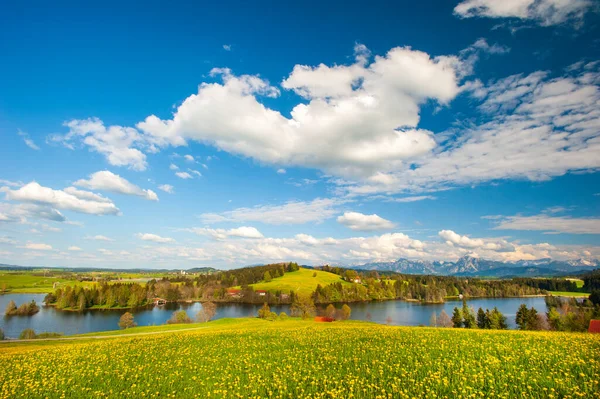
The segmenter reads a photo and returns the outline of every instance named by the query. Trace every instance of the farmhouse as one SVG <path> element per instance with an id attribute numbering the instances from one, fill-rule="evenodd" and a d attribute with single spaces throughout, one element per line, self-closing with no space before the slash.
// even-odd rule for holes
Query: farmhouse
<path id="1" fill-rule="evenodd" d="M 589 328 L 588 332 L 591 333 L 600 333 L 600 320 L 590 320 Z"/>
<path id="2" fill-rule="evenodd" d="M 267 291 L 263 290 L 256 290 L 255 292 L 260 296 L 266 296 Z"/>
<path id="3" fill-rule="evenodd" d="M 234 289 L 232 288 L 227 290 L 227 294 L 229 297 L 236 298 L 240 298 L 241 296 L 241 290 L 239 289 Z"/>
<path id="4" fill-rule="evenodd" d="M 166 299 L 155 297 L 157 298 L 153 298 L 153 301 L 154 305 L 164 305 L 168 302 L 167 301 Z"/>

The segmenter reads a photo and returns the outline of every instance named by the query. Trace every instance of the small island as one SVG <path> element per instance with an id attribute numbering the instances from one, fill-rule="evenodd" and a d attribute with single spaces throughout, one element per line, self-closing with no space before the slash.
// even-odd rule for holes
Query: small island
<path id="1" fill-rule="evenodd" d="M 31 316 L 39 312 L 39 307 L 33 299 L 30 303 L 24 303 L 17 307 L 16 303 L 11 300 L 7 306 L 5 312 L 5 316 Z"/>

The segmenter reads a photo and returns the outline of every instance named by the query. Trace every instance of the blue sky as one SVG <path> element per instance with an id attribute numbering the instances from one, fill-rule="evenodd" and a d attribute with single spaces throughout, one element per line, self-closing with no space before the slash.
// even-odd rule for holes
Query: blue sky
<path id="1" fill-rule="evenodd" d="M 21 265 L 171 268 L 210 266 L 225 268 L 275 261 L 348 264 L 400 258 L 452 261 L 466 254 L 498 260 L 600 258 L 600 16 L 597 2 L 581 0 L 553 4 L 551 0 L 465 1 L 384 2 L 306 2 L 299 6 L 274 2 L 211 4 L 149 2 L 145 5 L 106 2 L 99 7 L 73 2 L 9 4 L 0 19 L 0 262 Z"/>

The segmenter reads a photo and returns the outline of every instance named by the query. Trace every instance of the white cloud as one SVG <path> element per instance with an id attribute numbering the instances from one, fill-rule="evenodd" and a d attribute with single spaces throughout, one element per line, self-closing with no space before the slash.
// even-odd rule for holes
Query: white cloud
<path id="1" fill-rule="evenodd" d="M 225 44 L 222 46 L 225 51 L 231 51 L 232 47 L 230 44 Z"/>
<path id="2" fill-rule="evenodd" d="M 31 182 L 16 190 L 12 190 L 7 187 L 0 188 L 0 191 L 5 192 L 8 200 L 27 202 L 38 204 L 48 205 L 59 209 L 70 210 L 75 212 L 100 215 L 119 214 L 119 210 L 112 202 L 103 200 L 99 201 L 91 196 L 87 198 L 82 198 L 67 192 L 60 190 L 56 190 L 39 185 L 37 182 Z M 55 219 L 47 218 L 54 220 L 60 216 L 60 212 L 53 210 L 45 210 L 54 215 Z M 82 195 L 80 191 L 78 195 Z"/>
<path id="3" fill-rule="evenodd" d="M 422 196 L 412 196 L 399 198 L 395 198 L 391 201 L 396 202 L 404 203 L 420 201 L 425 200 L 434 200 L 437 198 L 434 196 L 429 195 L 426 195 Z"/>
<path id="4" fill-rule="evenodd" d="M 301 102 L 294 107 L 289 118 L 261 104 L 258 96 L 278 96 L 278 90 L 260 77 L 247 75 L 235 76 L 227 69 L 213 70 L 213 75 L 222 75 L 223 83 L 202 83 L 197 94 L 188 97 L 178 109 L 172 120 L 162 120 L 152 115 L 136 126 L 145 134 L 164 143 L 172 143 L 190 140 L 211 143 L 219 149 L 275 164 L 282 163 L 312 167 L 352 176 L 369 174 L 376 170 L 392 170 L 404 160 L 429 152 L 435 145 L 431 132 L 415 129 L 419 119 L 419 105 L 431 99 L 445 105 L 459 93 L 459 76 L 464 66 L 458 57 L 448 56 L 431 57 L 425 53 L 406 48 L 393 48 L 384 56 L 377 56 L 369 65 L 363 51 L 355 64 L 330 67 L 323 65 L 314 67 L 297 65 L 281 85 L 286 89 L 292 90 L 307 99 L 308 103 Z"/>
<path id="5" fill-rule="evenodd" d="M 173 194 L 174 192 L 174 187 L 171 185 L 167 184 L 163 184 L 158 186 L 159 189 L 170 194 Z"/>
<path id="6" fill-rule="evenodd" d="M 574 21 L 580 23 L 585 13 L 592 8 L 593 2 L 589 0 L 474 0 L 464 0 L 455 7 L 454 13 L 462 18 L 477 17 L 502 18 L 515 18 L 523 20 L 533 20 L 543 26 L 548 26 L 560 24 L 570 21 Z"/>
<path id="7" fill-rule="evenodd" d="M 29 249 L 39 251 L 50 251 L 54 249 L 51 245 L 42 243 L 28 243 L 22 248 Z"/>
<path id="8" fill-rule="evenodd" d="M 194 175 L 198 177 L 202 177 L 202 176 L 201 172 L 200 172 L 196 170 L 190 169 L 188 169 L 189 172 Z"/>
<path id="9" fill-rule="evenodd" d="M 112 201 L 108 198 L 102 196 L 102 195 L 91 192 L 78 189 L 74 187 L 66 187 L 63 191 L 76 197 L 85 200 L 89 200 L 98 202 L 111 203 Z"/>
<path id="10" fill-rule="evenodd" d="M 391 229 L 395 226 L 392 222 L 381 217 L 376 214 L 368 215 L 356 212 L 346 212 L 337 218 L 337 222 L 355 231 L 370 231 Z"/>
<path id="11" fill-rule="evenodd" d="M 286 174 L 286 170 L 282 168 L 281 168 L 277 170 L 277 174 Z"/>
<path id="12" fill-rule="evenodd" d="M 179 167 L 178 166 L 174 164 L 170 164 L 169 169 L 174 171 L 179 169 Z"/>
<path id="13" fill-rule="evenodd" d="M 0 236 L 0 244 L 2 244 L 15 245 L 17 242 L 11 238 L 6 236 Z"/>
<path id="14" fill-rule="evenodd" d="M 189 162 L 195 162 L 195 160 L 193 156 L 188 154 L 186 155 L 184 155 L 184 159 Z"/>
<path id="15" fill-rule="evenodd" d="M 570 72 L 567 76 L 552 78 L 545 72 L 536 72 L 526 76 L 518 75 L 492 82 L 486 86 L 474 89 L 473 95 L 481 100 L 480 110 L 487 121 L 462 130 L 453 130 L 440 135 L 440 147 L 438 151 L 415 160 L 394 172 L 374 176 L 362 183 L 342 182 L 343 187 L 354 194 L 388 193 L 412 191 L 439 190 L 462 185 L 502 179 L 524 179 L 539 181 L 577 171 L 591 171 L 600 168 L 600 112 L 597 106 L 600 101 L 600 65 L 588 65 Z"/>
<path id="16" fill-rule="evenodd" d="M 180 178 L 183 179 L 191 179 L 194 177 L 187 172 L 176 172 L 175 175 Z"/>
<path id="17" fill-rule="evenodd" d="M 600 218 L 592 217 L 579 218 L 566 216 L 553 216 L 545 214 L 530 216 L 507 216 L 500 219 L 494 229 L 497 230 L 513 230 L 536 231 L 541 231 L 551 233 L 590 234 L 600 234 Z"/>
<path id="18" fill-rule="evenodd" d="M 0 222 L 17 223 L 26 223 L 28 219 L 43 219 L 58 222 L 66 222 L 66 218 L 60 211 L 44 205 L 30 204 L 16 204 L 0 203 Z"/>
<path id="19" fill-rule="evenodd" d="M 24 183 L 20 181 L 16 182 L 11 181 L 3 179 L 0 179 L 0 185 L 2 185 L 15 188 L 16 187 L 20 187 L 24 185 Z"/>
<path id="20" fill-rule="evenodd" d="M 23 137 L 24 143 L 30 148 L 37 151 L 40 150 L 39 146 L 37 146 L 33 140 L 29 137 L 28 133 L 18 130 L 18 135 Z"/>
<path id="21" fill-rule="evenodd" d="M 68 249 L 68 251 L 79 252 L 77 251 L 82 251 L 82 249 L 80 247 L 76 246 L 69 246 Z"/>
<path id="22" fill-rule="evenodd" d="M 147 189 L 143 189 L 131 183 L 120 176 L 106 170 L 93 173 L 88 180 L 82 179 L 75 182 L 74 185 L 85 188 L 112 192 L 122 194 L 139 196 L 149 200 L 158 201 L 157 195 L 151 190 Z"/>
<path id="23" fill-rule="evenodd" d="M 172 238 L 166 237 L 162 237 L 154 234 L 148 233 L 137 233 L 136 236 L 137 237 L 142 240 L 146 241 L 150 241 L 158 243 L 172 243 L 176 241 Z"/>
<path id="24" fill-rule="evenodd" d="M 453 246 L 455 245 L 459 247 L 471 249 L 479 249 L 503 252 L 512 252 L 516 249 L 514 246 L 503 239 L 473 239 L 466 236 L 462 236 L 451 230 L 441 230 L 438 234 L 448 245 Z"/>
<path id="25" fill-rule="evenodd" d="M 310 222 L 321 222 L 334 216 L 338 212 L 337 207 L 344 202 L 338 199 L 317 199 L 309 202 L 297 201 L 292 201 L 282 205 L 264 205 L 251 208 L 239 208 L 232 211 L 228 211 L 220 213 L 205 213 L 199 216 L 205 224 L 210 224 L 225 222 L 260 222 L 268 224 L 302 224 Z"/>
<path id="26" fill-rule="evenodd" d="M 319 243 L 319 241 L 314 237 L 310 235 L 300 233 L 302 234 L 296 234 L 295 238 L 301 242 L 301 243 L 309 245 L 315 245 Z"/>
<path id="27" fill-rule="evenodd" d="M 215 239 L 219 240 L 223 240 L 229 237 L 246 238 L 255 239 L 265 237 L 256 228 L 245 226 L 240 227 L 227 230 L 225 229 L 197 228 L 183 229 L 186 231 L 192 232 L 196 234 L 201 235 L 209 236 Z"/>
<path id="28" fill-rule="evenodd" d="M 111 238 L 101 235 L 96 235 L 94 236 L 88 236 L 84 237 L 85 239 L 90 240 L 101 241 L 110 242 L 114 242 L 115 240 Z"/>
<path id="29" fill-rule="evenodd" d="M 99 153 L 105 156 L 107 161 L 112 165 L 117 166 L 127 166 L 134 170 L 142 171 L 147 169 L 146 155 L 139 148 L 145 148 L 152 152 L 156 149 L 151 147 L 152 143 L 148 143 L 139 133 L 136 129 L 127 127 L 117 126 L 105 127 L 102 121 L 96 117 L 83 120 L 72 120 L 64 123 L 64 125 L 69 128 L 69 132 L 62 136 L 58 135 L 50 136 L 49 141 L 64 143 L 68 148 L 74 149 L 73 141 L 76 139 L 80 140 L 82 144 Z"/>

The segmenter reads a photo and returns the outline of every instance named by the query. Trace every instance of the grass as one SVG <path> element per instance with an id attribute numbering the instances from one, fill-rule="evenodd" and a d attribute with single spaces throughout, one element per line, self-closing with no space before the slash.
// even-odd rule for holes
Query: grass
<path id="1" fill-rule="evenodd" d="M 549 291 L 552 295 L 556 296 L 573 297 L 589 297 L 589 293 L 576 292 L 556 291 Z"/>
<path id="2" fill-rule="evenodd" d="M 269 282 L 256 283 L 251 285 L 255 290 L 264 290 L 273 292 L 280 291 L 288 293 L 292 291 L 299 293 L 304 293 L 309 294 L 315 291 L 317 285 L 324 286 L 333 283 L 340 282 L 347 285 L 352 284 L 343 280 L 339 275 L 323 271 L 302 268 L 293 272 L 285 273 L 282 277 L 274 278 Z M 317 277 L 312 277 L 315 272 Z"/>
<path id="3" fill-rule="evenodd" d="M 428 397 L 450 398 L 487 397 L 521 398 L 598 397 L 600 370 L 600 336 L 591 334 L 391 327 L 361 322 L 317 323 L 292 319 L 272 322 L 256 319 L 228 320 L 206 323 L 207 329 L 90 341 L 41 342 L 0 345 L 0 398 L 39 397 L 58 398 L 62 397 L 111 398 L 141 397 L 258 398 L 383 398 Z"/>
<path id="4" fill-rule="evenodd" d="M 574 278 L 567 278 L 567 280 L 572 281 L 574 281 L 576 284 L 577 288 L 582 288 L 584 284 L 584 281 L 580 279 Z"/>

